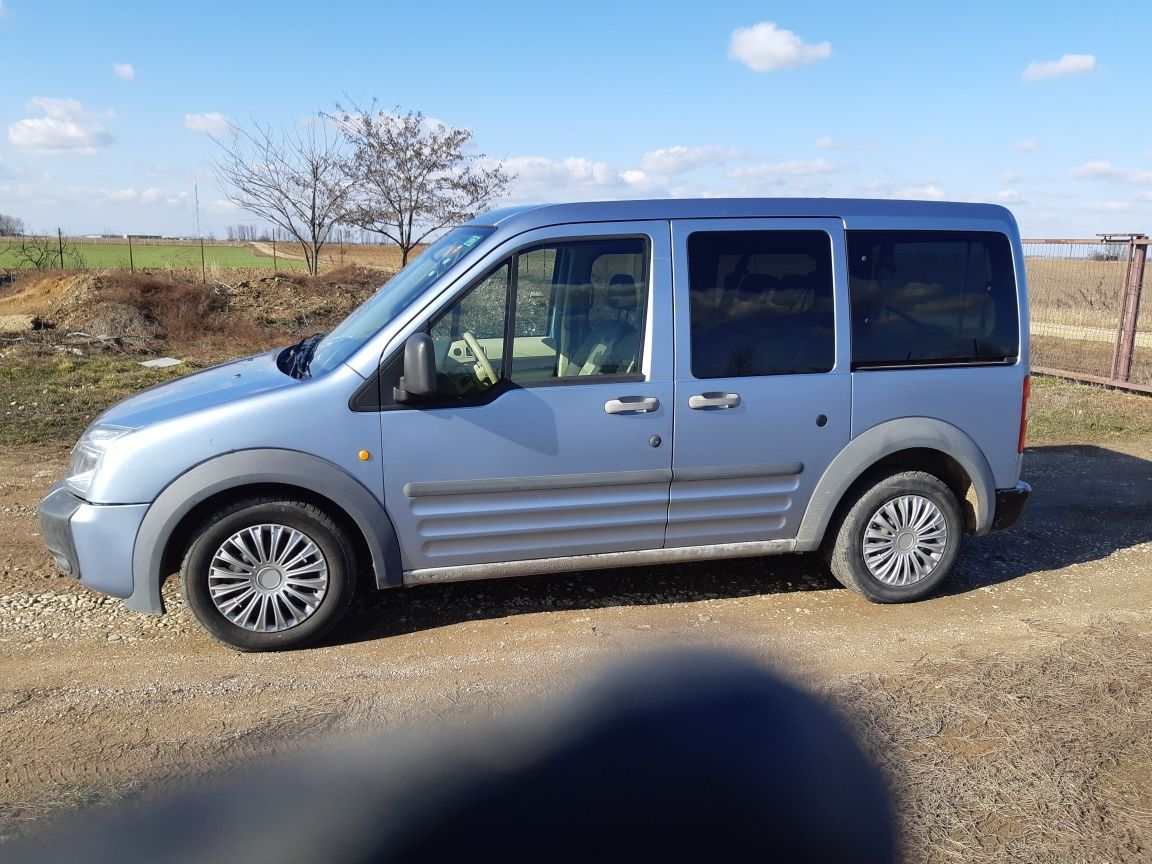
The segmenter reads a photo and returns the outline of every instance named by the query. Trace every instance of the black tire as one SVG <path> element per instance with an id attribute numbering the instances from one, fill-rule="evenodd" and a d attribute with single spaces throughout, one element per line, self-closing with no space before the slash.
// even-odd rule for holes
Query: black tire
<path id="1" fill-rule="evenodd" d="M 352 543 L 343 528 L 322 510 L 302 501 L 264 498 L 253 498 L 232 503 L 208 517 L 194 536 L 180 569 L 184 598 L 201 624 L 218 640 L 241 651 L 274 651 L 300 647 L 321 638 L 335 626 L 350 606 L 355 590 L 356 565 Z"/>
<path id="2" fill-rule="evenodd" d="M 950 488 L 934 475 L 917 471 L 907 471 L 885 477 L 863 492 L 846 513 L 826 548 L 826 556 L 833 576 L 843 585 L 878 603 L 896 603 L 916 600 L 931 594 L 949 574 L 958 554 L 963 528 L 959 505 Z M 868 537 L 869 526 L 875 522 L 875 531 Z M 870 543 L 866 552 L 866 535 Z"/>

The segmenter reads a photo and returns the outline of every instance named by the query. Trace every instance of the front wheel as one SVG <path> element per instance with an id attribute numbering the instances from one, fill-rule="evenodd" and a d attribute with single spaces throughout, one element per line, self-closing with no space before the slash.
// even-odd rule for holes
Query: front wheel
<path id="1" fill-rule="evenodd" d="M 317 507 L 297 500 L 249 499 L 226 506 L 206 520 L 188 549 L 181 570 L 183 593 L 196 618 L 216 639 L 243 651 L 278 650 L 299 647 L 326 634 L 343 615 L 352 601 L 356 573 L 351 543 L 341 527 Z"/>
<path id="2" fill-rule="evenodd" d="M 934 591 L 950 572 L 958 553 L 963 528 L 959 504 L 949 487 L 936 477 L 924 472 L 908 471 L 886 477 L 861 495 L 844 516 L 828 550 L 829 567 L 838 581 L 874 602 L 891 603 L 920 599 Z"/>

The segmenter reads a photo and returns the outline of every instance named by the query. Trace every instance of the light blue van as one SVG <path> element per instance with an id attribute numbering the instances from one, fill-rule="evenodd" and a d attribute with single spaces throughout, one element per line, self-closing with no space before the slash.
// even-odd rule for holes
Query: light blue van
<path id="1" fill-rule="evenodd" d="M 1015 523 L 1031 491 L 1020 479 L 1028 379 L 1024 262 L 1015 220 L 998 205 L 860 200 L 716 199 L 563 204 L 497 210 L 450 231 L 327 335 L 191 375 L 133 396 L 100 416 L 75 447 L 67 474 L 39 505 L 44 541 L 64 571 L 141 612 L 162 614 L 161 582 L 179 569 L 188 605 L 214 637 L 245 651 L 295 647 L 322 636 L 345 614 L 362 571 L 379 587 L 823 549 L 835 578 L 875 602 L 900 602 L 927 596 L 948 576 L 964 533 L 979 536 Z"/>

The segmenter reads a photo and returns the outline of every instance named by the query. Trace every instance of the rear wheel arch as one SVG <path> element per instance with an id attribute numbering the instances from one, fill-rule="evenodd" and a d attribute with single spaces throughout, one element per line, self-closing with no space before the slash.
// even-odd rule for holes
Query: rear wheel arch
<path id="1" fill-rule="evenodd" d="M 906 471 L 918 471 L 935 476 L 949 488 L 959 504 L 966 534 L 981 535 L 989 531 L 995 510 L 995 484 L 989 463 L 977 444 L 959 428 L 932 418 L 902 418 L 873 427 L 852 440 L 832 462 L 821 477 L 811 498 L 797 535 L 797 549 L 805 551 L 818 550 L 827 538 L 837 531 L 844 515 L 867 489 L 889 476 Z"/>

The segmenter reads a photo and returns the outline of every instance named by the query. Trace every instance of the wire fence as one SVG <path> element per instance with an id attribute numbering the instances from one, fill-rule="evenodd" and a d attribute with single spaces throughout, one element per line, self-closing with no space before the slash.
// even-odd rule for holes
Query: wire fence
<path id="1" fill-rule="evenodd" d="M 304 254 L 300 244 L 275 239 L 246 241 L 141 237 L 96 238 L 48 235 L 44 236 L 0 237 L 0 272 L 26 269 L 163 270 L 181 270 L 201 273 L 233 269 L 256 270 L 284 270 L 307 269 Z M 329 242 L 321 249 L 320 268 L 331 269 L 353 265 L 394 271 L 400 268 L 401 254 L 397 247 L 385 244 Z"/>
<path id="2" fill-rule="evenodd" d="M 1152 393 L 1152 311 L 1141 309 L 1140 301 L 1149 239 L 1143 234 L 1104 235 L 1094 240 L 1024 240 L 1025 259 L 1030 295 L 1031 343 L 1032 365 L 1035 371 Z"/>

